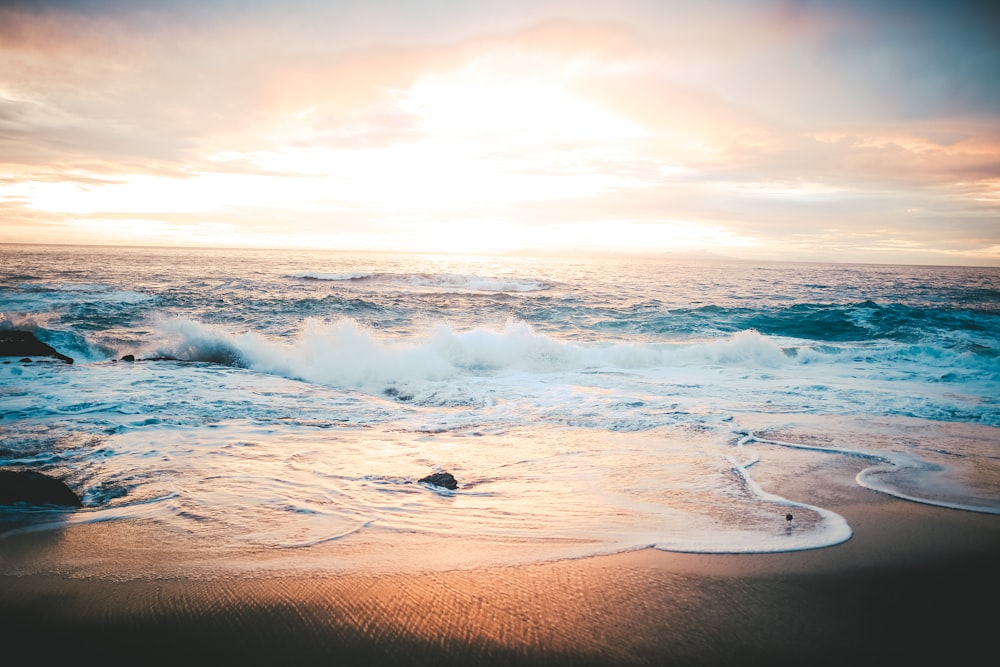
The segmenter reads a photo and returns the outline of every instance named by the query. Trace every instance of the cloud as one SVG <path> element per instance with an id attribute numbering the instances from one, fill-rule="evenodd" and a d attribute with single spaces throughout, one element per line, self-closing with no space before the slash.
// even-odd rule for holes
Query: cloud
<path id="1" fill-rule="evenodd" d="M 148 228 L 151 240 L 178 242 L 189 224 L 191 242 L 261 243 L 280 238 L 352 240 L 363 246 L 412 242 L 424 230 L 497 225 L 521 236 L 514 245 L 553 243 L 551 229 L 577 224 L 594 240 L 601 223 L 664 245 L 673 230 L 685 230 L 686 243 L 752 240 L 737 247 L 776 255 L 835 249 L 842 257 L 925 256 L 934 249 L 984 258 L 999 244 L 1000 88 L 988 84 L 1000 68 L 996 11 L 984 3 L 802 2 L 521 2 L 191 2 L 93 2 L 7 2 L 0 11 L 0 239 L 50 238 L 53 225 L 64 225 L 67 241 L 126 227 L 131 238 Z"/>

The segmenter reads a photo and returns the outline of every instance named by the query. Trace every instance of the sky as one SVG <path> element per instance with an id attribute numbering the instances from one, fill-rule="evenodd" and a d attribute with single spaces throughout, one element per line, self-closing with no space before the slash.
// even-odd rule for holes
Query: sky
<path id="1" fill-rule="evenodd" d="M 602 253 L 707 254 L 746 259 L 1000 266 L 1000 11 L 986 2 L 809 1 L 537 0 L 146 1 L 111 0 L 0 2 L 0 242 L 305 248 L 456 253 Z"/>

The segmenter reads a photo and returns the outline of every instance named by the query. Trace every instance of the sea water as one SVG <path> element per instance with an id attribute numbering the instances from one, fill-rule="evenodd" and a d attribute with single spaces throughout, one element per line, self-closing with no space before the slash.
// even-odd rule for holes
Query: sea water
<path id="1" fill-rule="evenodd" d="M 0 328 L 27 330 L 76 360 L 72 365 L 5 358 L 0 366 L 0 467 L 37 469 L 61 477 L 83 497 L 83 510 L 17 507 L 0 510 L 0 541 L 26 531 L 66 531 L 81 523 L 108 522 L 153 526 L 184 545 L 201 562 L 308 562 L 310 567 L 461 567 L 581 556 L 647 547 L 705 553 L 755 553 L 820 548 L 849 540 L 852 527 L 831 509 L 782 496 L 757 479 L 762 457 L 775 477 L 809 474 L 820 483 L 849 460 L 858 472 L 855 483 L 885 494 L 962 511 L 1000 512 L 1000 269 L 773 263 L 653 258 L 472 257 L 299 251 L 122 248 L 0 245 Z M 454 473 L 460 487 L 452 491 L 417 481 L 436 470 Z"/>

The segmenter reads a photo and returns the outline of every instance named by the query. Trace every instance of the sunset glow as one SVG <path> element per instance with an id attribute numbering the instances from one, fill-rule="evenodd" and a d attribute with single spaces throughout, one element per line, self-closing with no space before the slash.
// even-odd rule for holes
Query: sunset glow
<path id="1" fill-rule="evenodd" d="M 110 1 L 5 3 L 0 15 L 0 242 L 87 243 L 310 247 L 447 252 L 577 252 L 710 253 L 744 258 L 1000 265 L 1000 121 L 1000 98 L 986 82 L 1000 64 L 1000 51 L 978 4 L 952 4 L 947 12 L 930 3 L 901 4 L 722 2 L 694 10 L 686 3 L 484 3 L 468 8 L 393 3 L 250 3 L 238 11 L 227 4 L 154 2 L 145 8 Z"/>

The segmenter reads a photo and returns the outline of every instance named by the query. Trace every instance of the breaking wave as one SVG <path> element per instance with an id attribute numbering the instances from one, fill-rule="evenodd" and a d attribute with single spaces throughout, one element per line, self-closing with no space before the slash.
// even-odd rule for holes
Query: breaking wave
<path id="1" fill-rule="evenodd" d="M 187 320 L 163 320 L 159 326 L 166 341 L 148 353 L 148 357 L 219 363 L 334 387 L 382 393 L 386 386 L 418 387 L 425 383 L 523 374 L 534 377 L 563 373 L 651 373 L 670 378 L 682 369 L 742 371 L 760 375 L 781 370 L 785 375 L 815 375 L 817 370 L 804 367 L 821 365 L 830 375 L 891 381 L 895 377 L 908 380 L 918 371 L 925 382 L 969 381 L 976 378 L 994 382 L 1000 375 L 1000 364 L 995 357 L 930 345 L 872 344 L 833 346 L 801 340 L 795 345 L 750 329 L 702 342 L 668 343 L 608 342 L 587 344 L 565 341 L 538 332 L 526 322 L 511 319 L 500 329 L 481 327 L 463 331 L 441 324 L 417 336 L 387 337 L 349 317 L 332 322 L 308 318 L 295 339 L 274 340 L 255 333 L 234 334 L 219 326 Z"/>

